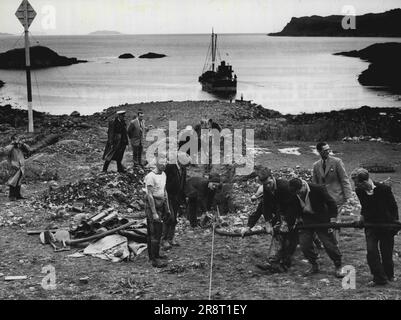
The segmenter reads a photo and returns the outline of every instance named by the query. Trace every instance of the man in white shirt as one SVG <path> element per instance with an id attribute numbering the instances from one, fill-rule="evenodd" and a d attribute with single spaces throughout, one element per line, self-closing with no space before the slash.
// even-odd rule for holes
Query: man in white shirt
<path id="1" fill-rule="evenodd" d="M 158 155 L 156 159 L 156 167 L 144 177 L 144 181 L 146 188 L 146 194 L 145 201 L 146 205 L 145 210 L 147 218 L 148 240 L 148 250 L 149 258 L 153 266 L 158 268 L 165 267 L 166 263 L 160 261 L 160 259 L 167 258 L 160 255 L 160 244 L 162 235 L 163 221 L 167 221 L 170 217 L 171 213 L 169 206 L 166 188 L 166 175 L 164 171 L 166 166 L 167 160 L 165 155 Z"/>

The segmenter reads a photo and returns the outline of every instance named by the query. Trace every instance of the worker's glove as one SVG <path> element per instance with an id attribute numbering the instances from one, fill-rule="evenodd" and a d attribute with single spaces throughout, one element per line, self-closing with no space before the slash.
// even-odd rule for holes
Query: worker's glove
<path id="1" fill-rule="evenodd" d="M 294 226 L 295 227 L 303 224 L 303 220 L 300 216 L 299 218 L 296 218 Z"/>
<path id="2" fill-rule="evenodd" d="M 273 234 L 273 228 L 270 222 L 266 222 L 265 227 L 266 232 L 269 234 Z"/>
<path id="3" fill-rule="evenodd" d="M 244 237 L 245 233 L 252 231 L 251 230 L 251 228 L 249 227 L 243 227 L 241 230 L 241 237 Z"/>
<path id="4" fill-rule="evenodd" d="M 282 233 L 287 233 L 289 232 L 289 228 L 287 222 L 283 220 L 280 225 L 279 232 Z"/>
<path id="5" fill-rule="evenodd" d="M 359 217 L 359 219 L 356 224 L 360 227 L 362 227 L 363 226 L 365 221 L 364 222 L 364 218 L 361 214 Z"/>

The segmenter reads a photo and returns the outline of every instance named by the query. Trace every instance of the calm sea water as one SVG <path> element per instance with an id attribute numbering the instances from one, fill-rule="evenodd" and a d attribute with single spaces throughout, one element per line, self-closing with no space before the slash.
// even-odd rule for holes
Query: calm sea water
<path id="1" fill-rule="evenodd" d="M 214 100 L 214 96 L 202 91 L 198 80 L 203 68 L 210 39 L 210 35 L 123 35 L 116 36 L 33 36 L 31 43 L 50 47 L 61 55 L 89 60 L 89 63 L 34 71 L 32 77 L 35 109 L 56 114 L 68 113 L 77 110 L 84 114 L 100 111 L 111 106 L 128 103 L 174 100 Z M 335 110 L 345 108 L 356 108 L 364 105 L 384 107 L 401 107 L 400 97 L 388 95 L 363 87 L 357 82 L 357 77 L 369 64 L 358 59 L 331 55 L 336 52 L 360 49 L 377 42 L 401 41 L 400 39 L 370 38 L 305 38 L 271 37 L 258 34 L 242 35 L 219 35 L 218 44 L 221 58 L 232 64 L 239 80 L 237 98 L 242 94 L 245 100 L 251 100 L 262 105 L 266 108 L 277 110 L 283 113 L 294 113 Z M 0 91 L 0 101 L 22 106 L 26 105 L 25 73 L 21 71 L 10 71 L 0 70 L 0 79 L 8 83 Z M 169 55 L 165 58 L 152 60 L 138 59 L 121 60 L 116 57 L 123 53 L 133 53 L 136 57 L 150 51 Z M 16 37 L 1 37 L 0 42 L 0 52 L 23 46 L 23 39 Z"/>

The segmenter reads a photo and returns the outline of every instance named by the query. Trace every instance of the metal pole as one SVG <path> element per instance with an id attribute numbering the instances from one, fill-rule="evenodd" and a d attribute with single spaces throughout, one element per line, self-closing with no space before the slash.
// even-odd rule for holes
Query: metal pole
<path id="1" fill-rule="evenodd" d="M 25 27 L 24 25 L 25 33 L 25 54 L 26 62 L 25 60 L 26 68 L 27 91 L 28 111 L 28 122 L 29 120 L 28 128 L 28 132 L 33 133 L 34 131 L 33 117 L 32 100 L 31 76 L 30 53 L 29 33 L 28 8 L 28 2 L 26 2 L 25 5 Z"/>

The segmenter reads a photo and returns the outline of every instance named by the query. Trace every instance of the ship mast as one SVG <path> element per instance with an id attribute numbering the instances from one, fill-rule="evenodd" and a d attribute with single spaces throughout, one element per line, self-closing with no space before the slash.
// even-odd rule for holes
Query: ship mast
<path id="1" fill-rule="evenodd" d="M 214 34 L 214 30 L 212 28 L 212 71 L 215 71 L 215 67 L 216 51 L 217 39 L 217 35 Z"/>

